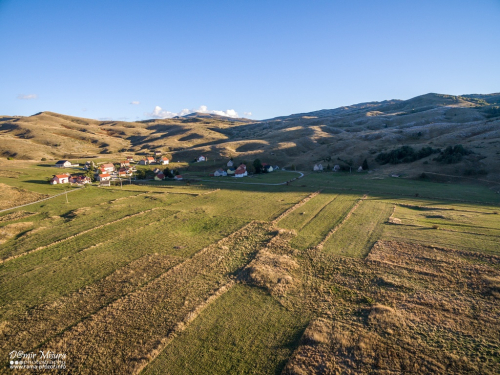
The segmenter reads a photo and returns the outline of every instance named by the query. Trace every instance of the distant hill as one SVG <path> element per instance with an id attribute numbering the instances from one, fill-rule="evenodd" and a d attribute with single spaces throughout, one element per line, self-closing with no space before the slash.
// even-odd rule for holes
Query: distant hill
<path id="1" fill-rule="evenodd" d="M 485 176 L 489 179 L 500 180 L 500 93 L 455 96 L 430 93 L 407 100 L 393 100 L 363 103 L 350 106 L 291 115 L 260 121 L 230 118 L 211 114 L 197 113 L 170 119 L 154 119 L 136 122 L 100 121 L 63 115 L 46 111 L 29 117 L 0 117 L 0 156 L 39 160 L 43 157 L 53 159 L 96 155 L 109 153 L 146 154 L 157 148 L 173 154 L 175 159 L 188 161 L 200 154 L 206 154 L 210 159 L 234 157 L 248 162 L 256 158 L 281 165 L 309 170 L 317 162 L 332 166 L 350 164 L 356 168 L 366 159 L 371 169 L 415 175 L 425 171 L 473 176 Z M 424 147 L 443 150 L 461 143 L 468 152 L 461 157 L 436 161 L 437 153 L 413 161 L 407 158 L 400 164 L 379 164 L 381 153 L 387 153 L 406 145 L 417 151 Z"/>

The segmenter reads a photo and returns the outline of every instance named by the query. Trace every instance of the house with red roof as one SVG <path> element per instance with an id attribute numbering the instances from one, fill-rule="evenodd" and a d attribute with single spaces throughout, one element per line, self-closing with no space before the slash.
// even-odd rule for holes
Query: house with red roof
<path id="1" fill-rule="evenodd" d="M 245 164 L 241 164 L 235 171 L 234 176 L 237 177 L 244 177 L 248 175 Z"/>
<path id="2" fill-rule="evenodd" d="M 162 157 L 158 159 L 158 163 L 162 165 L 166 165 L 169 164 L 169 160 L 168 157 Z"/>
<path id="3" fill-rule="evenodd" d="M 183 180 L 183 179 L 182 175 L 177 175 L 173 178 L 176 180 Z"/>
<path id="4" fill-rule="evenodd" d="M 54 175 L 54 177 L 50 180 L 50 184 L 60 184 L 69 183 L 69 178 L 70 176 L 66 174 L 62 174 L 64 175 Z"/>
<path id="5" fill-rule="evenodd" d="M 69 177 L 69 181 L 70 183 L 74 183 L 80 185 L 87 184 L 91 183 L 91 179 L 89 177 L 80 175 L 74 175 Z"/>
<path id="6" fill-rule="evenodd" d="M 120 167 L 130 167 L 130 162 L 127 160 L 122 161 L 120 163 Z"/>
<path id="7" fill-rule="evenodd" d="M 111 179 L 111 175 L 110 175 L 106 173 L 102 173 L 104 174 L 100 174 L 97 176 L 97 180 L 100 181 L 109 181 Z"/>
<path id="8" fill-rule="evenodd" d="M 164 180 L 165 176 L 164 174 L 160 172 L 161 173 L 159 173 L 153 178 L 158 181 Z"/>
<path id="9" fill-rule="evenodd" d="M 104 171 L 106 173 L 111 173 L 115 171 L 115 166 L 111 163 L 105 163 L 100 166 L 101 171 Z"/>

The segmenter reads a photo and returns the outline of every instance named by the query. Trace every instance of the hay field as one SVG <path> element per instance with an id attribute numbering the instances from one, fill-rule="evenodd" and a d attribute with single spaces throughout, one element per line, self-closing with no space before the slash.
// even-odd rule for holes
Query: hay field
<path id="1" fill-rule="evenodd" d="M 67 369 L 76 374 L 115 373 L 123 374 L 186 373 L 281 373 L 286 374 L 319 373 L 478 373 L 491 374 L 500 373 L 500 333 L 497 323 L 500 309 L 500 203 L 495 191 L 467 185 L 454 185 L 396 179 L 373 180 L 357 175 L 322 174 L 309 175 L 288 185 L 273 186 L 217 183 L 136 185 L 106 188 L 88 187 L 60 197 L 0 214 L 0 358 L 0 373 L 9 373 L 8 353 L 12 350 L 34 351 L 47 349 L 68 354 Z M 27 174 L 10 186 L 41 194 L 40 171 L 35 169 L 31 177 Z"/>

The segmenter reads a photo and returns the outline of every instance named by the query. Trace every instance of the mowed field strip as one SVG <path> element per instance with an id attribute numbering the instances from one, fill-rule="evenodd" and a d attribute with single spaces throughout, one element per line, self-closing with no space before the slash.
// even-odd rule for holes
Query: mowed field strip
<path id="1" fill-rule="evenodd" d="M 286 309 L 268 294 L 260 288 L 238 284 L 212 304 L 153 361 L 141 373 L 145 375 L 162 374 L 240 374 L 244 373 L 265 374 L 275 374 L 281 371 L 302 333 L 308 318 L 294 313 Z"/>
<path id="2" fill-rule="evenodd" d="M 317 206 L 312 218 L 305 218 L 306 225 L 297 220 L 297 225 L 302 226 L 297 235 L 291 242 L 292 246 L 300 250 L 304 250 L 311 247 L 317 246 L 327 235 L 331 229 L 341 222 L 351 209 L 361 197 L 352 195 L 336 195 L 333 199 L 329 199 L 322 200 L 323 206 L 317 211 Z M 300 211 L 307 212 L 307 203 Z M 314 202 L 314 199 L 309 202 L 308 203 Z"/>
<path id="3" fill-rule="evenodd" d="M 324 251 L 333 253 L 344 256 L 357 257 L 365 257 L 377 240 L 381 237 L 383 229 L 382 224 L 387 221 L 392 211 L 392 206 L 381 202 L 364 199 L 359 205 L 343 223 L 324 243 L 322 247 Z"/>

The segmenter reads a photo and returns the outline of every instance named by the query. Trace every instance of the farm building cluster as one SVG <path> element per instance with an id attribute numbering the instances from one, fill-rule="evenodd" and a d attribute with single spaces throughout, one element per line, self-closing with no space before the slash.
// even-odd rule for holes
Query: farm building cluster
<path id="1" fill-rule="evenodd" d="M 222 167 L 218 169 L 214 172 L 208 176 L 215 177 L 221 177 L 230 176 L 239 178 L 248 176 L 247 167 L 243 162 L 239 166 L 235 167 L 233 160 L 229 160 L 224 168 Z M 280 170 L 278 166 L 273 166 L 266 163 L 262 163 L 262 170 L 266 172 L 272 172 L 276 170 Z"/>
<path id="2" fill-rule="evenodd" d="M 169 157 L 163 156 L 160 151 L 155 151 L 155 157 L 146 157 L 136 162 L 132 156 L 130 156 L 116 164 L 110 163 L 102 163 L 98 165 L 92 161 L 87 161 L 82 169 L 87 172 L 83 175 L 77 174 L 73 175 L 66 173 L 54 175 L 49 182 L 52 184 L 71 184 L 84 185 L 92 182 L 92 174 L 88 171 L 94 171 L 93 178 L 100 183 L 101 186 L 109 186 L 111 180 L 126 178 L 131 178 L 137 170 L 133 164 L 140 165 L 168 165 L 170 161 Z M 62 168 L 71 168 L 78 167 L 80 164 L 73 164 L 68 160 L 61 160 L 56 162 L 55 167 Z M 155 180 L 160 180 L 165 178 L 164 174 L 157 168 L 155 171 Z M 175 176 L 177 180 L 182 179 L 182 176 Z"/>

